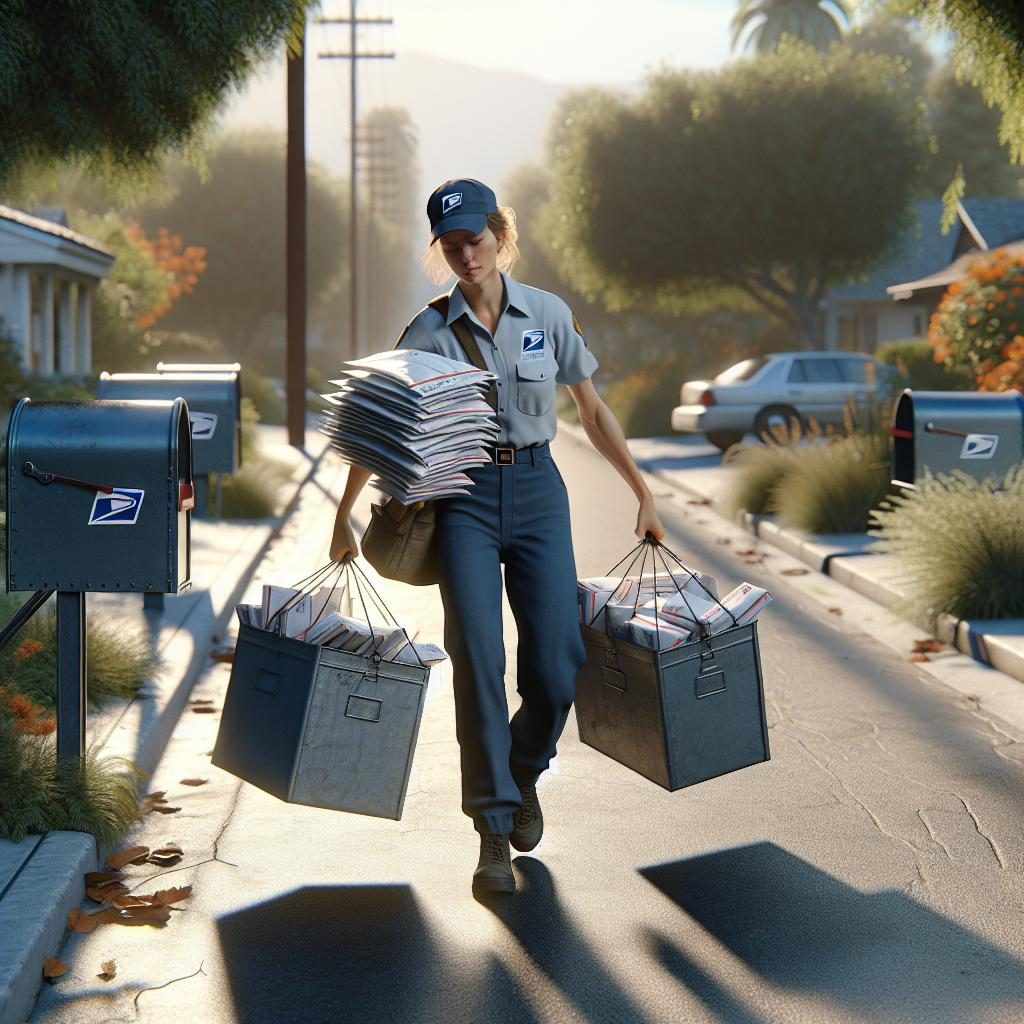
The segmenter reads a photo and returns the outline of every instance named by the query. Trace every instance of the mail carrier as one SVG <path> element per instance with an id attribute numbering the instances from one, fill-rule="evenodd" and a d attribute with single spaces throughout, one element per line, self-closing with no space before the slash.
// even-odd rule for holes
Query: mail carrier
<path id="1" fill-rule="evenodd" d="M 127 591 L 174 593 L 190 588 L 190 511 L 194 503 L 188 411 L 184 400 L 155 401 L 34 402 L 24 397 L 11 412 L 7 438 L 7 494 L 6 498 L 7 586 L 10 591 L 54 590 L 68 592 Z"/>
<path id="2" fill-rule="evenodd" d="M 239 467 L 241 449 L 239 392 L 236 373 L 111 373 L 100 374 L 97 392 L 100 399 L 151 399 L 170 400 L 180 396 L 187 401 L 193 447 L 193 471 L 196 476 L 206 476 L 212 473 L 235 473 Z"/>
<path id="3" fill-rule="evenodd" d="M 897 400 L 892 429 L 892 478 L 895 485 L 910 489 L 927 472 L 938 474 L 960 470 L 978 479 L 994 475 L 1001 477 L 1024 460 L 1024 396 L 1015 391 L 1000 393 L 976 392 L 915 392 L 907 388 Z"/>

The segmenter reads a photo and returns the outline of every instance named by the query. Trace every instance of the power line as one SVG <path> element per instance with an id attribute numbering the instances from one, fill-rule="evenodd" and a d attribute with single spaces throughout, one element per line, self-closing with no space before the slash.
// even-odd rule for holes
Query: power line
<path id="1" fill-rule="evenodd" d="M 346 60 L 350 61 L 350 123 L 351 127 L 350 144 L 350 349 L 353 357 L 357 358 L 362 355 L 358 328 L 359 324 L 358 311 L 358 217 L 357 194 L 357 71 L 358 61 L 368 59 L 394 59 L 394 52 L 359 52 L 357 30 L 361 25 L 393 25 L 393 19 L 389 17 L 359 18 L 356 12 L 357 0 L 350 0 L 350 16 L 346 18 L 318 18 L 318 25 L 348 25 L 350 29 L 350 41 L 348 52 L 329 52 L 317 54 L 320 59 Z"/>

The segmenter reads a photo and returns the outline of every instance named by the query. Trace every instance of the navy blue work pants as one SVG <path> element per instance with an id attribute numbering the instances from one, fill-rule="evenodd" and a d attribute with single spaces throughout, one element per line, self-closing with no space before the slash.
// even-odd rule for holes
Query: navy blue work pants
<path id="1" fill-rule="evenodd" d="M 470 494 L 438 501 L 437 536 L 441 566 L 441 595 L 445 612 L 444 643 L 452 662 L 457 733 L 462 769 L 462 807 L 478 831 L 510 833 L 514 812 L 522 805 L 518 784 L 534 782 L 550 763 L 574 697 L 576 674 L 586 658 L 577 611 L 576 576 L 566 489 L 547 445 L 518 451 L 515 466 L 490 464 L 468 471 L 474 482 Z M 510 723 L 504 683 L 506 661 L 502 627 L 502 562 L 506 589 L 518 631 L 517 688 L 522 702 Z"/>

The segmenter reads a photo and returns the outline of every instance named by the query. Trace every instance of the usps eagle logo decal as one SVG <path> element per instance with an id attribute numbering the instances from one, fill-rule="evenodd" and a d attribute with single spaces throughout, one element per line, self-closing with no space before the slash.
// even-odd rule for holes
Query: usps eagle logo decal
<path id="1" fill-rule="evenodd" d="M 522 335 L 522 348 L 521 361 L 526 362 L 544 359 L 545 351 L 545 342 L 546 332 L 542 329 L 524 331 Z"/>
<path id="2" fill-rule="evenodd" d="M 145 493 L 144 489 L 122 488 L 116 486 L 110 494 L 98 492 L 95 497 L 89 520 L 87 525 L 135 525 L 140 512 Z"/>
<path id="3" fill-rule="evenodd" d="M 460 192 L 448 194 L 442 197 L 442 215 L 446 215 L 452 210 L 462 205 L 464 195 Z"/>

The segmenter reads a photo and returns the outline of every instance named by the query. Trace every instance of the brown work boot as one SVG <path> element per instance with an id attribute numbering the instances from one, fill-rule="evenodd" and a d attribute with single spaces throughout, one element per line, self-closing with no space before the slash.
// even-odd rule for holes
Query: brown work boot
<path id="1" fill-rule="evenodd" d="M 514 813 L 514 828 L 510 836 L 510 843 L 517 851 L 526 852 L 533 850 L 539 843 L 543 833 L 543 817 L 536 790 L 536 785 L 520 785 L 522 800 L 522 808 Z"/>
<path id="2" fill-rule="evenodd" d="M 508 835 L 495 833 L 480 832 L 481 844 L 479 861 L 473 876 L 472 886 L 474 895 L 501 893 L 515 893 L 516 883 L 512 869 Z"/>

